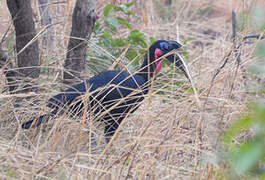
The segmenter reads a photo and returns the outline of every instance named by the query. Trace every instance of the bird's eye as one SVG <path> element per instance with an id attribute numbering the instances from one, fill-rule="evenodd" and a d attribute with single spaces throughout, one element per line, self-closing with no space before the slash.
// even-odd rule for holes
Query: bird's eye
<path id="1" fill-rule="evenodd" d="M 164 42 L 161 42 L 160 45 L 162 51 L 168 51 L 169 48 L 168 43 Z"/>

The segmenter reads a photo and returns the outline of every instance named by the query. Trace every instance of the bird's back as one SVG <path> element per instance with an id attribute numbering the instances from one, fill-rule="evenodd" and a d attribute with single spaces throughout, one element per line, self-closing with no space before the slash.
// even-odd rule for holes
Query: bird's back
<path id="1" fill-rule="evenodd" d="M 146 83 L 146 81 L 142 76 L 138 75 L 133 75 L 125 71 L 110 70 L 101 73 L 81 83 L 79 83 L 59 94 L 50 99 L 47 106 L 54 109 L 58 109 L 60 107 L 71 104 L 87 92 L 89 92 L 89 96 L 90 106 L 94 106 L 109 107 L 119 101 L 119 107 L 119 109 L 121 105 L 131 104 L 143 100 L 143 95 L 147 93 L 148 88 L 144 87 Z M 75 107 L 71 109 L 77 109 L 83 108 L 83 103 L 75 103 Z M 94 108 L 95 113 L 101 112 L 100 108 Z M 123 108 L 118 111 L 124 110 Z"/>

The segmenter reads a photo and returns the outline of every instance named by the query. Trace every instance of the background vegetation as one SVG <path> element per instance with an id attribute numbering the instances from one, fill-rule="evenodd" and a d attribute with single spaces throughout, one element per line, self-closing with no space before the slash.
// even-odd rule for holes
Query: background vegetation
<path id="1" fill-rule="evenodd" d="M 184 76 L 172 67 L 165 64 L 146 100 L 138 110 L 126 119 L 121 131 L 115 139 L 113 146 L 106 146 L 101 126 L 94 122 L 89 128 L 85 119 L 73 118 L 63 115 L 44 127 L 27 131 L 21 129 L 20 124 L 46 110 L 45 103 L 48 98 L 60 91 L 63 62 L 68 38 L 74 1 L 56 2 L 51 4 L 54 21 L 54 45 L 52 49 L 40 48 L 42 73 L 39 79 L 41 92 L 29 101 L 25 101 L 23 107 L 13 108 L 13 96 L 4 89 L 5 77 L 0 75 L 0 174 L 1 178 L 18 179 L 40 178 L 49 179 L 99 179 L 251 179 L 265 179 L 265 133 L 264 74 L 265 44 L 263 38 L 243 38 L 250 35 L 263 35 L 265 31 L 265 14 L 263 1 L 253 0 L 224 2 L 220 1 L 185 1 L 181 0 L 149 1 L 140 0 L 133 3 L 126 1 L 107 1 L 99 0 L 96 4 L 99 17 L 89 43 L 87 65 L 87 77 L 107 69 L 118 69 L 127 68 L 132 72 L 138 68 L 149 45 L 156 39 L 174 39 L 185 45 L 182 53 L 188 65 L 197 88 L 202 106 L 198 105 L 194 94 Z M 7 29 L 12 22 L 4 2 L 0 2 L 1 38 L 7 31 L 8 35 L 4 42 L 4 48 L 10 56 L 14 58 L 14 33 L 12 28 Z M 233 37 L 231 11 L 235 10 L 237 23 L 236 36 Z M 98 145 L 93 149 L 90 145 L 90 135 L 87 130 L 95 132 Z M 37 31 L 41 29 L 37 4 L 33 3 Z"/>

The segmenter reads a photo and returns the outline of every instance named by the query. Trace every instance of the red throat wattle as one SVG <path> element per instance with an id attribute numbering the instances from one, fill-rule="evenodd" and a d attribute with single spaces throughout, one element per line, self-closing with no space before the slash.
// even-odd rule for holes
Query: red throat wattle
<path id="1" fill-rule="evenodd" d="M 157 74 L 161 69 L 162 67 L 162 59 L 158 60 L 156 59 L 160 58 L 158 57 L 162 55 L 162 51 L 158 48 L 156 48 L 155 51 L 155 60 L 156 70 L 155 68 Z"/>

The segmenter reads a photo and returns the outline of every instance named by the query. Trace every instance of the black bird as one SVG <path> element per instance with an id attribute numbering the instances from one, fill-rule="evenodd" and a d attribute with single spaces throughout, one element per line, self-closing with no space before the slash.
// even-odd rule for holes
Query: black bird
<path id="1" fill-rule="evenodd" d="M 177 55 L 169 52 L 180 48 L 181 46 L 178 42 L 174 41 L 159 40 L 152 44 L 144 58 L 144 61 L 140 69 L 136 72 L 132 74 L 126 71 L 112 70 L 105 71 L 85 81 L 75 85 L 50 99 L 47 106 L 52 109 L 50 113 L 42 115 L 36 119 L 31 120 L 22 124 L 22 128 L 28 129 L 34 126 L 39 126 L 43 121 L 47 121 L 49 116 L 54 116 L 63 112 L 67 106 L 73 115 L 82 115 L 84 108 L 90 112 L 93 112 L 96 119 L 105 123 L 105 137 L 107 142 L 108 142 L 123 119 L 128 115 L 136 110 L 139 106 L 141 101 L 143 101 L 145 96 L 148 92 L 151 84 L 150 80 L 154 77 L 154 74 L 159 72 L 162 68 L 163 56 L 182 70 L 186 77 L 188 78 L 187 74 L 180 59 Z M 84 102 L 84 96 L 87 92 L 88 98 Z M 84 107 L 85 104 L 88 107 Z"/>

